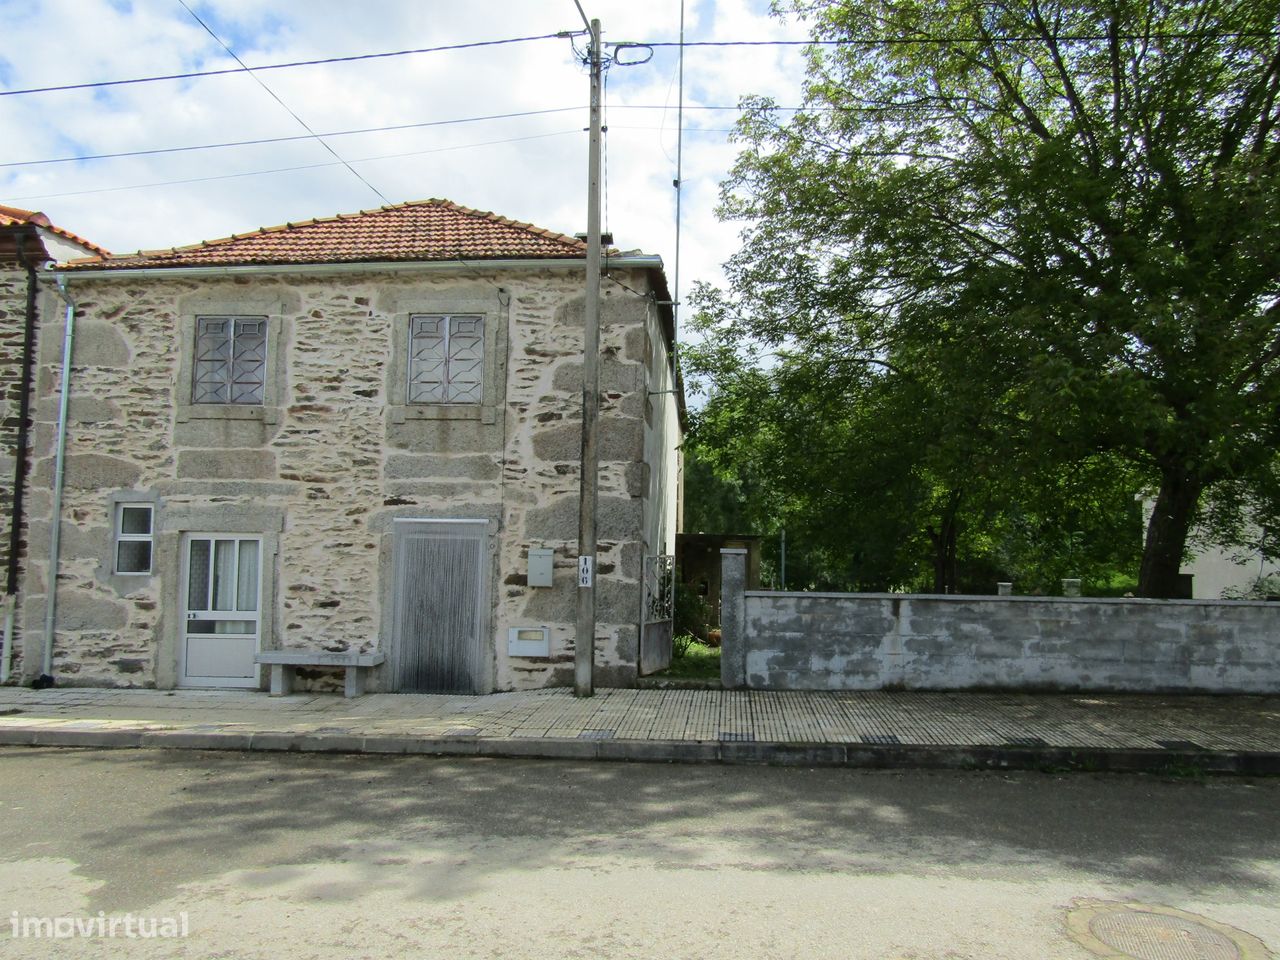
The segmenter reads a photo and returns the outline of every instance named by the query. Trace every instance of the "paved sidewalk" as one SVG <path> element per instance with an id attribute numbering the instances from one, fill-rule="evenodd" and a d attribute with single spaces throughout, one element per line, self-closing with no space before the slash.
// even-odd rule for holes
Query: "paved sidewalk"
<path id="1" fill-rule="evenodd" d="M 442 754 L 700 762 L 756 762 L 862 766 L 994 767 L 1280 773 L 1280 696 L 1151 696 L 1147 695 L 879 692 L 777 692 L 698 690 L 599 690 L 594 698 L 578 700 L 566 689 L 473 696 L 382 694 L 349 700 L 333 695 L 300 694 L 274 699 L 261 692 L 120 690 L 65 688 L 40 691 L 0 687 L 0 744 Z"/>

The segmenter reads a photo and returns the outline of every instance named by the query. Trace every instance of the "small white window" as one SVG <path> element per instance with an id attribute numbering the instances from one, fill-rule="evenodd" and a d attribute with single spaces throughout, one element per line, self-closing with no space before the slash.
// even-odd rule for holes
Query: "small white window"
<path id="1" fill-rule="evenodd" d="M 484 353 L 484 321 L 482 316 L 436 315 L 410 315 L 408 404 L 427 403 L 480 404 L 482 400 Z"/>
<path id="2" fill-rule="evenodd" d="M 115 573 L 129 575 L 146 575 L 152 573 L 153 531 L 153 506 L 149 504 L 118 504 L 117 508 L 116 529 Z"/>
<path id="3" fill-rule="evenodd" d="M 197 318 L 197 330 L 192 397 L 193 404 L 236 404 L 261 405 L 264 401 L 267 343 L 267 321 L 265 317 L 202 316 Z"/>

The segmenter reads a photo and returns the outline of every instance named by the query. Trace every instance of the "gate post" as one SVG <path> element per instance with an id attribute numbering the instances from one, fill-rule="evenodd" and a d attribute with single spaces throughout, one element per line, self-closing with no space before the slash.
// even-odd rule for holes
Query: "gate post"
<path id="1" fill-rule="evenodd" d="M 745 594 L 747 569 L 747 550 L 740 548 L 721 548 L 720 616 L 721 636 L 721 684 L 726 689 L 742 688 L 747 686 L 746 662 L 747 646 L 745 632 Z"/>

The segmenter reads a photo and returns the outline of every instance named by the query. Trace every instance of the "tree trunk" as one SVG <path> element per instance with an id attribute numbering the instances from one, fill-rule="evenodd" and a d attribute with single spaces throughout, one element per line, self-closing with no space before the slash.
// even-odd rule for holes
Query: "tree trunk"
<path id="1" fill-rule="evenodd" d="M 933 592 L 937 594 L 951 594 L 956 592 L 957 570 L 957 544 L 958 510 L 961 499 L 961 492 L 953 491 L 948 494 L 948 502 L 942 517 L 939 531 L 931 526 L 927 529 L 933 548 Z"/>
<path id="2" fill-rule="evenodd" d="M 942 594 L 946 592 L 945 587 L 946 581 L 945 526 L 941 534 L 931 526 L 927 530 L 932 546 L 933 580 L 932 594 Z"/>
<path id="3" fill-rule="evenodd" d="M 958 593 L 957 556 L 957 536 L 958 520 L 953 511 L 947 528 L 946 557 L 946 576 L 945 593 L 950 594 Z"/>
<path id="4" fill-rule="evenodd" d="M 1200 482 L 1179 472 L 1165 472 L 1147 530 L 1139 576 L 1138 596 L 1149 598 L 1175 598 L 1179 596 L 1179 574 L 1188 534 L 1195 516 L 1202 487 Z"/>

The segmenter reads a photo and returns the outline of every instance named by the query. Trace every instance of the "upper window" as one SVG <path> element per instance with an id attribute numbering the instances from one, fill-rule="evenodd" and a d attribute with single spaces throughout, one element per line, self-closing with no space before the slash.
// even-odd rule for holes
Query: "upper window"
<path id="1" fill-rule="evenodd" d="M 153 524 L 153 506 L 149 504 L 119 503 L 116 508 L 116 531 L 115 574 L 150 574 L 152 570 Z"/>
<path id="2" fill-rule="evenodd" d="M 267 353 L 267 317 L 202 316 L 197 318 L 195 358 L 192 380 L 192 404 L 232 404 L 261 405 L 264 401 Z"/>
<path id="3" fill-rule="evenodd" d="M 408 402 L 412 404 L 481 404 L 483 395 L 484 347 L 484 317 L 471 315 L 426 315 L 414 314 L 409 316 Z"/>

